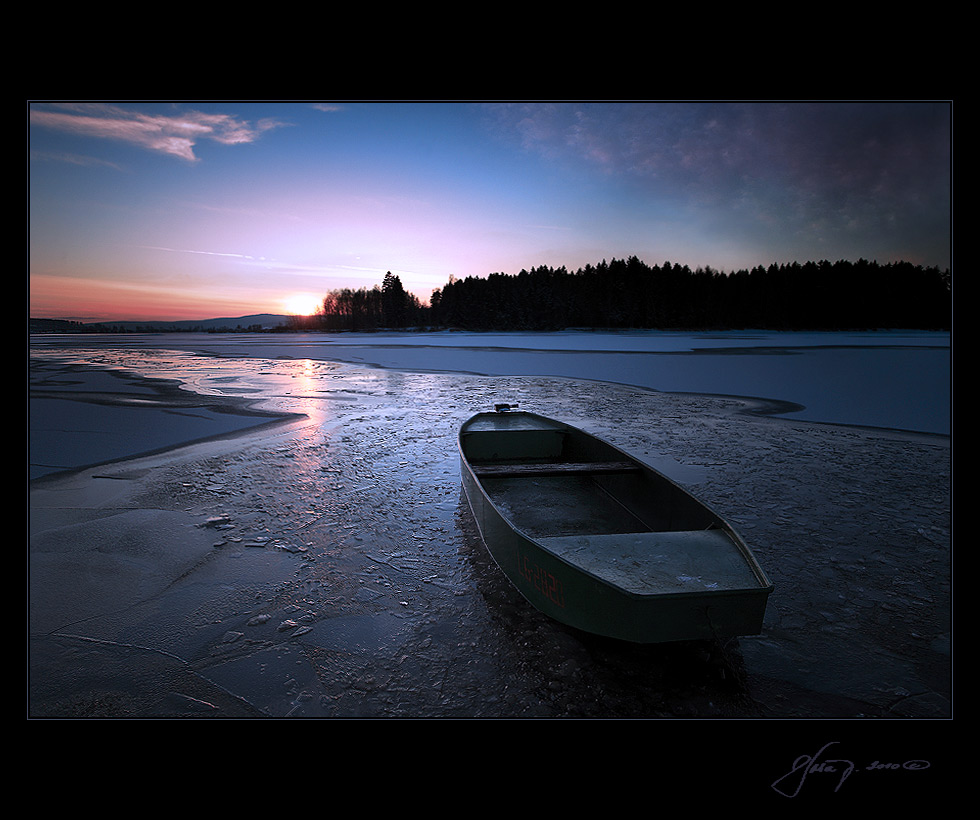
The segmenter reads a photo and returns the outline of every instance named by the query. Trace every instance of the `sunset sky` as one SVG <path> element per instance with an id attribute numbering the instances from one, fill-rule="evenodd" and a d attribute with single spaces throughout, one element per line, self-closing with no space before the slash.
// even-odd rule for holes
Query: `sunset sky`
<path id="1" fill-rule="evenodd" d="M 635 255 L 652 266 L 666 261 L 727 271 L 775 263 L 863 258 L 951 266 L 951 104 L 947 102 L 230 102 L 29 102 L 29 315 L 83 321 L 200 319 L 266 313 L 304 313 L 330 289 L 379 286 L 389 270 L 424 301 L 450 279 L 550 266 L 575 270 L 587 264 Z"/>

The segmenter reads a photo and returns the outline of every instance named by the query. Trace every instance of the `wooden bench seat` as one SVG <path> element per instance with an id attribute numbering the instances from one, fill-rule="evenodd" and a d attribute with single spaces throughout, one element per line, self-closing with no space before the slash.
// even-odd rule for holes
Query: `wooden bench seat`
<path id="1" fill-rule="evenodd" d="M 631 461 L 615 461 L 613 462 L 583 462 L 487 464 L 472 464 L 472 469 L 477 476 L 483 478 L 509 478 L 527 476 L 551 476 L 620 473 L 640 471 L 640 467 Z"/>

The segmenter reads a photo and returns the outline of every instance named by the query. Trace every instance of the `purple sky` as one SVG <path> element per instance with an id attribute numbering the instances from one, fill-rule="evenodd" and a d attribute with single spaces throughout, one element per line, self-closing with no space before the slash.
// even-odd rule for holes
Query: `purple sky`
<path id="1" fill-rule="evenodd" d="M 671 262 L 726 271 L 776 263 L 863 258 L 951 266 L 951 102 L 738 102 L 522 102 L 406 103 L 315 102 L 29 103 L 30 315 L 87 321 L 203 318 L 303 311 L 330 289 L 379 285 L 389 270 L 424 301 L 448 280 L 546 265 L 574 270 L 590 263 L 635 255 L 649 264 Z"/>

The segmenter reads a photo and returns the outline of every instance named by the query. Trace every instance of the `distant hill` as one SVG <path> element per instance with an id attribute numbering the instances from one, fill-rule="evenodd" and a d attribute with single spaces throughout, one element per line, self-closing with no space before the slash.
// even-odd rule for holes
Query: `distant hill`
<path id="1" fill-rule="evenodd" d="M 292 317 L 287 315 L 265 314 L 257 314 L 248 316 L 200 320 L 188 320 L 164 322 L 138 321 L 86 323 L 55 319 L 29 319 L 29 332 L 34 333 L 162 332 L 220 332 L 262 330 L 268 330 L 287 324 Z"/>

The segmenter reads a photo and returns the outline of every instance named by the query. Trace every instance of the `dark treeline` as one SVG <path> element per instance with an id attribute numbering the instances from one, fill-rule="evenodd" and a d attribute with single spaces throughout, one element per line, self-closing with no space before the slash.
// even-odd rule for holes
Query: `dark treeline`
<path id="1" fill-rule="evenodd" d="M 781 264 L 728 273 L 673 264 L 650 266 L 635 257 L 587 266 L 576 271 L 542 266 L 511 275 L 496 272 L 486 277 L 454 278 L 432 294 L 430 306 L 405 290 L 398 276 L 388 271 L 380 287 L 332 290 L 323 297 L 322 311 L 311 317 L 294 317 L 273 331 L 370 331 L 386 328 L 448 327 L 469 330 L 547 331 L 571 327 L 620 329 L 631 328 L 694 330 L 753 328 L 779 330 L 843 330 L 888 328 L 950 330 L 952 306 L 950 272 L 901 262 L 881 265 L 867 260 Z M 88 325 L 59 320 L 30 319 L 30 332 L 124 332 L 210 329 L 183 322 L 143 327 L 136 323 Z M 222 332 L 264 332 L 262 324 L 221 328 Z"/>
<path id="2" fill-rule="evenodd" d="M 707 268 L 695 269 L 666 262 L 661 266 L 650 266 L 635 257 L 587 266 L 573 273 L 561 268 L 539 267 L 513 275 L 497 273 L 484 278 L 451 279 L 440 291 L 434 291 L 428 318 L 430 324 L 474 330 L 552 330 L 567 327 L 707 329 L 745 328 L 829 330 L 887 328 L 949 329 L 951 321 L 951 286 L 949 272 L 903 263 L 881 265 L 866 260 L 783 264 L 724 273 Z"/>
<path id="3" fill-rule="evenodd" d="M 414 327 L 429 323 L 429 311 L 416 296 L 405 291 L 399 277 L 388 272 L 384 278 L 383 284 L 370 289 L 363 287 L 356 290 L 348 288 L 330 291 L 323 298 L 323 313 L 313 317 L 298 317 L 292 322 L 298 329 L 308 329 L 317 328 L 325 330 L 371 331 L 381 328 L 397 328 Z"/>

